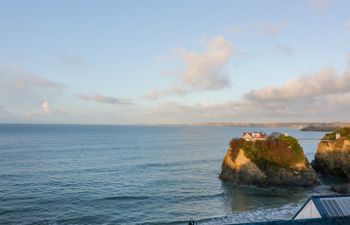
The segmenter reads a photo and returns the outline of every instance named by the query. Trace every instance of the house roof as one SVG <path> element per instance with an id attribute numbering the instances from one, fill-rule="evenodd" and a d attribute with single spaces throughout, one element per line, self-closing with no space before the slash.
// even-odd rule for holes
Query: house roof
<path id="1" fill-rule="evenodd" d="M 350 195 L 327 195 L 325 196 L 312 196 L 301 208 L 295 215 L 292 220 L 281 220 L 261 222 L 251 223 L 244 223 L 239 225 L 331 225 L 329 224 L 335 225 L 339 225 L 350 224 L 350 214 L 346 214 L 350 212 Z M 315 205 L 320 212 L 321 218 L 316 218 L 306 219 L 294 220 L 294 217 L 299 214 L 299 213 L 306 205 L 309 201 L 313 201 Z M 342 214 L 344 215 L 337 215 Z"/>
<path id="2" fill-rule="evenodd" d="M 296 214 L 293 218 L 294 219 L 303 209 L 309 201 L 312 201 L 322 217 L 343 217 L 350 216 L 350 195 L 327 195 L 325 196 L 312 196 L 301 208 Z"/>
<path id="3" fill-rule="evenodd" d="M 334 218 L 330 217 L 327 217 L 323 218 L 312 219 L 292 220 L 283 220 L 271 221 L 263 222 L 249 223 L 239 224 L 242 225 L 331 225 L 339 225 L 350 224 L 350 217 L 336 217 Z"/>
<path id="4" fill-rule="evenodd" d="M 266 136 L 266 134 L 262 132 L 244 132 L 242 135 L 243 138 L 245 135 L 248 135 L 253 138 L 265 138 Z"/>

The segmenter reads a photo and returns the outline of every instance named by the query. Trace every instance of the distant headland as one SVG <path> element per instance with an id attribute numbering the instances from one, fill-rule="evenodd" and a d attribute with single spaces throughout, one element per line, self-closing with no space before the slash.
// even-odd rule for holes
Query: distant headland
<path id="1" fill-rule="evenodd" d="M 194 123 L 193 125 L 202 126 L 217 126 L 238 127 L 251 127 L 270 128 L 274 128 L 281 127 L 299 129 L 302 131 L 333 131 L 337 128 L 342 127 L 350 127 L 350 122 L 273 122 L 261 123 L 239 122 L 202 122 L 198 123 Z"/>

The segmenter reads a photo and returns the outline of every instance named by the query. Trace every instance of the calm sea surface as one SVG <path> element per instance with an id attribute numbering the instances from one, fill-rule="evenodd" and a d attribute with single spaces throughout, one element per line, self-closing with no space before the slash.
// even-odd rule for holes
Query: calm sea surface
<path id="1" fill-rule="evenodd" d="M 288 219 L 293 215 L 310 195 L 328 193 L 326 184 L 312 189 L 262 189 L 250 187 L 233 187 L 218 180 L 221 164 L 231 138 L 240 136 L 248 128 L 222 127 L 169 126 L 95 126 L 63 125 L 0 125 L 0 224 L 186 224 L 191 217 L 201 224 L 226 224 L 261 220 Z M 274 130 L 287 133 L 299 138 L 320 139 L 324 134 L 320 132 L 302 132 L 293 129 L 279 128 Z M 318 141 L 313 140 L 300 141 L 309 159 L 313 158 Z M 272 129 L 261 129 L 252 129 L 271 133 Z"/>

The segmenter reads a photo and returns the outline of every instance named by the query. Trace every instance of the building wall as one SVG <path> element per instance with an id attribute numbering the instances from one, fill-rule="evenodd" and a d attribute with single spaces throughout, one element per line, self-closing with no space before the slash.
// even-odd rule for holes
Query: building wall
<path id="1" fill-rule="evenodd" d="M 304 207 L 297 215 L 294 219 L 296 220 L 301 219 L 319 218 L 321 218 L 321 215 L 319 213 L 312 200 L 309 200 L 309 201 Z"/>

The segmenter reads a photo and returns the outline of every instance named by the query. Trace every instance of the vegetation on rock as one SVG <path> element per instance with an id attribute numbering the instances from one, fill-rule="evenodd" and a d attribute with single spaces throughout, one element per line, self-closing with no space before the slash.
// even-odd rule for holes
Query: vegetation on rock
<path id="1" fill-rule="evenodd" d="M 238 149 L 242 148 L 246 157 L 256 164 L 259 168 L 263 170 L 272 169 L 278 169 L 279 167 L 286 168 L 290 168 L 297 164 L 303 163 L 306 164 L 307 162 L 306 158 L 301 147 L 296 139 L 290 136 L 281 135 L 279 138 L 275 138 L 271 137 L 264 141 L 257 141 L 253 142 L 240 139 L 233 139 L 230 143 L 230 147 L 233 149 Z"/>
<path id="2" fill-rule="evenodd" d="M 342 127 L 344 128 L 340 128 L 334 129 L 336 130 L 330 133 L 327 133 L 323 138 L 323 140 L 336 140 L 336 134 L 339 133 L 341 138 L 341 139 L 345 140 L 344 139 L 350 140 L 350 127 Z"/>
<path id="3" fill-rule="evenodd" d="M 261 140 L 249 141 L 241 138 L 231 139 L 230 146 L 223 160 L 221 175 L 219 176 L 223 181 L 227 181 L 237 185 L 273 186 L 287 186 L 291 187 L 296 186 L 304 186 L 302 187 L 318 185 L 319 181 L 314 170 L 310 166 L 301 146 L 296 139 L 290 136 L 280 135 L 271 135 L 265 139 L 267 140 Z"/>
<path id="4" fill-rule="evenodd" d="M 315 156 L 315 159 L 312 163 L 313 168 L 320 173 L 328 176 L 332 176 L 342 178 L 350 179 L 350 127 L 344 127 L 342 128 L 337 128 L 334 132 L 325 134 L 318 146 L 317 152 Z M 337 134 L 340 134 L 340 136 L 337 140 Z"/>

